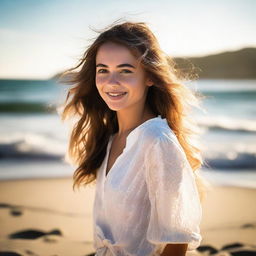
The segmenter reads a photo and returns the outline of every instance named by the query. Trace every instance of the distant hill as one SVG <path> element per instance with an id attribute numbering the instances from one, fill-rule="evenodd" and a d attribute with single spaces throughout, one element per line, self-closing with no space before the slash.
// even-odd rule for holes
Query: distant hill
<path id="1" fill-rule="evenodd" d="M 237 51 L 229 51 L 217 54 L 200 57 L 174 58 L 178 68 L 185 71 L 190 71 L 194 64 L 194 71 L 198 74 L 199 78 L 207 78 L 238 79 L 256 79 L 256 48 L 244 48 Z"/>
<path id="2" fill-rule="evenodd" d="M 199 78 L 220 79 L 256 79 L 256 48 L 244 48 L 237 51 L 230 51 L 224 52 L 217 54 L 200 57 L 188 57 L 184 58 L 178 57 L 174 58 L 178 68 L 186 73 L 197 74 Z M 60 77 L 61 73 L 57 73 L 52 79 L 57 79 Z"/>

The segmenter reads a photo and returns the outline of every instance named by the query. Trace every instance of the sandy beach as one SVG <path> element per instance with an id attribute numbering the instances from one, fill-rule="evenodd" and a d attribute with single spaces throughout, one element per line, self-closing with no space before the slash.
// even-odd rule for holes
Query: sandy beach
<path id="1" fill-rule="evenodd" d="M 10 180 L 0 181 L 0 255 L 38 255 L 51 256 L 55 255 L 68 256 L 84 256 L 94 252 L 92 241 L 92 212 L 94 193 L 94 186 L 90 185 L 75 192 L 72 189 L 72 178 L 52 178 L 50 179 L 36 179 Z M 187 253 L 187 255 L 256 255 L 256 189 L 243 188 L 239 187 L 214 186 L 207 196 L 203 203 L 203 219 L 201 225 L 201 231 L 203 238 L 201 245 L 196 251 Z"/>

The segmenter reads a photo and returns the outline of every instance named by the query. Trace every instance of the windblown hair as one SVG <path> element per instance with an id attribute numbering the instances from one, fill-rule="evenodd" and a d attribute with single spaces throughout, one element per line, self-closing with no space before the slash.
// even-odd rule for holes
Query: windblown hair
<path id="1" fill-rule="evenodd" d="M 182 77 L 175 64 L 174 60 L 162 51 L 156 38 L 144 22 L 123 22 L 119 24 L 113 24 L 109 27 L 105 28 L 87 49 L 77 65 L 63 73 L 62 77 L 64 82 L 75 85 L 68 90 L 62 113 L 61 114 L 62 120 L 72 117 L 77 116 L 78 118 L 73 127 L 70 137 L 68 149 L 68 156 L 73 163 L 78 166 L 73 175 L 73 188 L 88 184 L 94 181 L 97 177 L 97 171 L 105 158 L 107 146 L 110 136 L 118 131 L 118 122 L 116 112 L 110 109 L 99 94 L 95 83 L 96 67 L 96 55 L 98 50 L 101 45 L 107 42 L 112 42 L 120 44 L 127 47 L 131 52 L 140 62 L 147 75 L 153 82 L 153 86 L 149 86 L 146 102 L 156 116 L 160 114 L 162 118 L 166 118 L 169 126 L 173 130 L 185 152 L 188 160 L 194 172 L 200 168 L 203 162 L 200 148 L 192 141 L 192 137 L 198 133 L 195 129 L 196 125 L 189 115 L 192 106 L 199 107 L 200 99 L 200 95 L 193 91 L 181 82 L 185 76 Z M 196 180 L 201 201 L 207 185 L 200 176 L 196 175 Z"/>

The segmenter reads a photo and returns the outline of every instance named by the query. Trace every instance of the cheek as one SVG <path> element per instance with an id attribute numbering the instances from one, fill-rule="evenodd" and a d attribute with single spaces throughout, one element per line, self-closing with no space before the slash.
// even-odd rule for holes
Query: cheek
<path id="1" fill-rule="evenodd" d="M 102 88 L 101 84 L 96 81 L 95 80 L 97 90 L 100 96 L 102 97 L 103 96 L 102 93 L 103 95 Z"/>
<path id="2" fill-rule="evenodd" d="M 103 96 L 104 93 L 103 92 L 104 86 L 106 83 L 104 78 L 102 77 L 96 77 L 95 80 L 96 86 L 98 91 L 101 96 Z"/>
<path id="3" fill-rule="evenodd" d="M 97 88 L 101 86 L 104 80 L 103 81 L 103 77 L 97 77 L 96 75 L 95 81 Z"/>
<path id="4" fill-rule="evenodd" d="M 126 86 L 124 87 L 129 87 L 133 86 L 134 83 L 136 83 L 135 79 L 131 77 L 120 77 L 118 80 L 118 81 L 120 84 Z"/>
<path id="5" fill-rule="evenodd" d="M 122 84 L 129 88 L 130 86 L 130 88 L 134 88 L 138 87 L 141 83 L 141 81 L 140 77 L 134 76 L 121 76 L 123 77 L 119 76 L 121 77 L 117 80 L 121 83 L 119 84 Z"/>
<path id="6" fill-rule="evenodd" d="M 143 80 L 137 77 L 130 77 L 130 78 L 126 80 L 127 88 L 128 86 L 131 90 L 133 92 L 137 94 L 139 93 L 139 95 L 144 86 L 143 84 Z"/>

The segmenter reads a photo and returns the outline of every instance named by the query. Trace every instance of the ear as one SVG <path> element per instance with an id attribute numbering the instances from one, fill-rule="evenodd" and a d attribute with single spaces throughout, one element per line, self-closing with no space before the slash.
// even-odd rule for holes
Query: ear
<path id="1" fill-rule="evenodd" d="M 146 85 L 149 86 L 153 86 L 154 85 L 153 81 L 149 78 L 147 78 L 146 81 Z"/>

